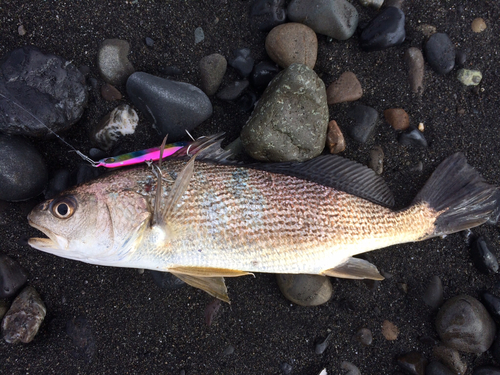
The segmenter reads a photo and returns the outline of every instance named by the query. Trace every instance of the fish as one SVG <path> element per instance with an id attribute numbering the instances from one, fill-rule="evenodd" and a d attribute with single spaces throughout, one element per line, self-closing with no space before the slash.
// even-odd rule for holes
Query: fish
<path id="1" fill-rule="evenodd" d="M 367 167 L 336 155 L 323 155 L 304 162 L 264 163 L 243 163 L 231 161 L 229 153 L 221 149 L 221 135 L 200 138 L 167 159 L 160 157 L 158 164 L 122 169 L 70 189 L 36 206 L 28 216 L 28 223 L 48 237 L 31 237 L 28 242 L 31 247 L 58 256 L 97 265 L 146 269 L 167 272 L 223 301 L 229 302 L 225 278 L 242 276 L 257 273 L 313 274 L 352 279 L 383 279 L 376 266 L 356 255 L 398 244 L 420 241 L 461 231 L 498 219 L 500 196 L 498 187 L 488 183 L 470 166 L 462 153 L 452 154 L 441 163 L 408 207 L 395 211 L 393 195 L 381 177 Z"/>

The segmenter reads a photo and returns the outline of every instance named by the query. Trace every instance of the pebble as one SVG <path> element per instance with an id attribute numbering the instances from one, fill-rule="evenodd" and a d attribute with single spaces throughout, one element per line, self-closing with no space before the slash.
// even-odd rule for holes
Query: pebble
<path id="1" fill-rule="evenodd" d="M 254 110 L 248 121 L 243 127 L 240 135 L 242 143 L 247 153 L 255 159 L 263 161 L 304 161 L 319 155 L 324 150 L 328 123 L 328 108 L 324 83 L 313 70 L 302 64 L 293 64 L 277 75 L 269 85 L 256 105 Z M 302 103 L 298 107 L 296 103 Z"/>
<path id="2" fill-rule="evenodd" d="M 16 260 L 4 254 L 0 254 L 0 298 L 6 298 L 14 296 L 21 287 L 26 283 L 27 279 L 27 273 L 20 265 Z"/>
<path id="3" fill-rule="evenodd" d="M 490 314 L 494 319 L 500 320 L 500 298 L 488 292 L 483 292 L 482 297 L 483 303 L 486 308 Z"/>
<path id="4" fill-rule="evenodd" d="M 366 143 L 370 137 L 373 133 L 378 120 L 378 112 L 374 108 L 360 104 L 356 104 L 348 113 L 348 115 L 354 122 L 347 130 L 350 136 L 355 140 L 361 143 Z"/>
<path id="5" fill-rule="evenodd" d="M 425 375 L 457 375 L 449 369 L 444 365 L 441 363 L 436 361 L 432 361 L 427 365 Z"/>
<path id="6" fill-rule="evenodd" d="M 230 345 L 228 345 L 224 350 L 222 354 L 225 356 L 228 356 L 233 354 L 235 350 L 234 346 Z"/>
<path id="7" fill-rule="evenodd" d="M 322 355 L 328 346 L 329 341 L 331 337 L 332 333 L 330 333 L 324 340 L 316 344 L 315 349 L 315 353 L 318 355 Z"/>
<path id="8" fill-rule="evenodd" d="M 45 54 L 34 46 L 19 48 L 8 53 L 0 60 L 0 87 L 3 87 L 0 98 L 0 112 L 2 116 L 0 123 L 0 132 L 11 134 L 17 134 L 40 137 L 48 135 L 50 131 L 59 132 L 68 129 L 80 119 L 87 103 L 88 93 L 83 74 L 71 63 L 65 59 L 52 54 Z"/>
<path id="9" fill-rule="evenodd" d="M 247 112 L 251 112 L 254 108 L 254 106 L 257 101 L 257 95 L 252 91 L 246 91 L 234 102 L 239 106 L 242 111 Z"/>
<path id="10" fill-rule="evenodd" d="M 48 181 L 48 172 L 44 161 L 40 153 L 25 139 L 21 137 L 4 135 L 0 134 L 0 200 L 13 201 L 20 201 L 32 198 L 40 194 L 44 189 Z"/>
<path id="11" fill-rule="evenodd" d="M 358 24 L 358 13 L 354 6 L 345 0 L 292 0 L 287 7 L 287 13 L 290 21 L 302 23 L 313 29 L 316 33 L 325 35 L 338 40 L 348 40 L 354 33 Z"/>
<path id="12" fill-rule="evenodd" d="M 414 47 L 410 47 L 405 53 L 404 58 L 406 63 L 408 67 L 408 72 L 411 92 L 421 95 L 424 90 L 424 68 L 425 64 L 422 52 L 418 48 Z"/>
<path id="13" fill-rule="evenodd" d="M 86 163 L 80 163 L 78 166 L 76 174 L 76 185 L 81 184 L 89 181 L 95 178 L 99 175 L 99 170 Z"/>
<path id="14" fill-rule="evenodd" d="M 457 73 L 457 78 L 460 82 L 466 86 L 478 86 L 482 79 L 482 74 L 480 71 L 461 68 Z"/>
<path id="15" fill-rule="evenodd" d="M 371 331 L 367 328 L 360 328 L 356 333 L 355 338 L 363 345 L 368 346 L 372 344 L 373 340 L 373 336 Z"/>
<path id="16" fill-rule="evenodd" d="M 375 9 L 380 9 L 380 7 L 384 4 L 384 0 L 360 0 L 360 2 L 363 6 L 367 7 L 371 7 Z"/>
<path id="17" fill-rule="evenodd" d="M 421 32 L 426 38 L 430 38 L 429 37 L 437 32 L 437 30 L 435 26 L 427 24 L 422 24 L 418 26 L 417 25 L 417 30 Z"/>
<path id="18" fill-rule="evenodd" d="M 101 96 L 107 101 L 114 101 L 122 99 L 122 95 L 119 90 L 118 90 L 112 85 L 108 83 L 107 83 L 101 86 Z"/>
<path id="19" fill-rule="evenodd" d="M 277 277 L 278 286 L 285 297 L 293 303 L 303 306 L 317 306 L 325 303 L 329 301 L 333 293 L 333 288 L 329 278 L 325 276 L 318 275 L 298 274 L 278 274 Z"/>
<path id="20" fill-rule="evenodd" d="M 476 18 L 472 21 L 471 26 L 471 28 L 474 33 L 480 33 L 486 30 L 487 26 L 483 18 Z"/>
<path id="21" fill-rule="evenodd" d="M 1 321 L 8 310 L 9 309 L 9 305 L 8 301 L 4 300 L 0 300 L 0 321 Z"/>
<path id="22" fill-rule="evenodd" d="M 210 100 L 204 92 L 198 88 L 190 84 L 157 77 L 143 72 L 138 72 L 131 75 L 128 80 L 126 87 L 128 95 L 136 107 L 149 117 L 155 127 L 162 136 L 168 135 L 169 142 L 174 142 L 186 136 L 186 130 L 191 131 L 212 115 L 212 105 Z"/>
<path id="23" fill-rule="evenodd" d="M 471 257 L 476 267 L 481 273 L 486 274 L 493 274 L 498 273 L 499 266 L 497 258 L 492 252 L 489 247 L 488 244 L 483 236 L 479 236 L 479 237 L 473 240 L 471 244 Z"/>
<path id="24" fill-rule="evenodd" d="M 202 28 L 203 27 L 197 27 L 194 32 L 194 41 L 195 45 L 203 41 L 205 37 L 204 32 Z"/>
<path id="25" fill-rule="evenodd" d="M 233 52 L 234 59 L 229 60 L 229 65 L 235 69 L 241 77 L 245 78 L 249 76 L 253 69 L 254 64 L 254 60 L 251 56 L 251 51 L 247 48 L 241 48 L 243 49 L 238 49 Z"/>
<path id="26" fill-rule="evenodd" d="M 374 146 L 370 151 L 369 167 L 373 170 L 379 175 L 383 173 L 383 166 L 384 154 L 383 150 L 381 146 Z"/>
<path id="27" fill-rule="evenodd" d="M 149 274 L 150 273 L 156 285 L 163 289 L 170 290 L 176 290 L 186 285 L 183 281 L 169 272 L 163 272 L 159 271 L 149 270 Z"/>
<path id="28" fill-rule="evenodd" d="M 328 124 L 328 130 L 327 134 L 326 143 L 329 149 L 330 153 L 335 154 L 339 153 L 344 151 L 346 146 L 344 137 L 336 121 L 332 119 Z"/>
<path id="29" fill-rule="evenodd" d="M 55 172 L 53 176 L 49 181 L 48 185 L 44 193 L 44 199 L 52 199 L 60 193 L 65 190 L 69 187 L 70 179 L 70 171 L 66 169 L 60 169 Z M 88 156 L 92 157 L 91 155 Z"/>
<path id="30" fill-rule="evenodd" d="M 255 24 L 260 31 L 269 31 L 276 26 L 284 23 L 286 19 L 285 6 L 285 0 L 256 0 L 252 2 L 250 9 L 250 16 L 253 24 Z"/>
<path id="31" fill-rule="evenodd" d="M 285 362 L 280 365 L 280 369 L 284 375 L 288 375 L 292 374 L 293 368 L 291 365 Z"/>
<path id="32" fill-rule="evenodd" d="M 148 37 L 146 37 L 144 41 L 147 46 L 149 47 L 153 47 L 155 42 L 154 41 L 152 38 Z"/>
<path id="33" fill-rule="evenodd" d="M 425 375 L 425 369 L 427 365 L 428 361 L 423 357 L 421 353 L 415 351 L 408 353 L 402 355 L 397 358 L 397 364 L 404 370 L 409 374 L 414 375 Z"/>
<path id="34" fill-rule="evenodd" d="M 497 334 L 493 344 L 491 348 L 490 347 L 491 355 L 492 353 L 494 359 L 498 362 L 500 362 L 500 331 L 497 331 Z"/>
<path id="35" fill-rule="evenodd" d="M 275 76 L 280 72 L 280 68 L 273 62 L 267 61 L 262 61 L 255 65 L 251 76 L 251 80 L 252 84 L 256 89 L 261 90 L 265 89 Z"/>
<path id="36" fill-rule="evenodd" d="M 422 132 L 421 132 L 417 129 L 414 128 L 410 128 L 405 132 L 401 134 L 400 135 L 398 140 L 401 145 L 410 146 L 427 147 L 428 145 L 427 141 L 424 136 Z"/>
<path id="37" fill-rule="evenodd" d="M 114 109 L 103 118 L 91 134 L 92 140 L 104 150 L 108 151 L 113 148 L 117 140 L 122 136 L 134 134 L 136 128 L 138 124 L 139 118 L 135 110 L 126 104 L 122 104 Z"/>
<path id="38" fill-rule="evenodd" d="M 216 53 L 204 57 L 200 60 L 199 64 L 201 83 L 201 88 L 209 97 L 215 94 L 220 86 L 227 68 L 227 61 L 223 55 Z"/>
<path id="39" fill-rule="evenodd" d="M 45 317 L 46 313 L 46 308 L 39 295 L 33 287 L 28 286 L 16 297 L 2 322 L 2 332 L 4 340 L 8 343 L 13 344 L 20 342 L 27 343 L 32 341 Z"/>
<path id="40" fill-rule="evenodd" d="M 130 46 L 127 41 L 118 39 L 106 39 L 101 44 L 98 51 L 98 57 L 97 61 L 100 74 L 104 81 L 116 86 L 125 84 L 127 79 L 135 70 L 128 58 L 128 54 L 130 50 Z"/>
<path id="41" fill-rule="evenodd" d="M 500 367 L 493 366 L 489 365 L 484 365 L 475 368 L 472 373 L 472 375 L 500 375 Z"/>
<path id="42" fill-rule="evenodd" d="M 406 130 L 409 126 L 409 117 L 407 113 L 404 109 L 398 108 L 392 108 L 384 110 L 384 116 L 387 122 L 396 130 Z"/>
<path id="43" fill-rule="evenodd" d="M 304 24 L 291 22 L 277 26 L 270 31 L 266 38 L 265 45 L 266 51 L 270 58 L 282 68 L 286 68 L 293 63 L 297 63 L 304 64 L 313 69 L 315 65 L 317 57 L 318 45 L 316 34 L 313 30 Z"/>
<path id="44" fill-rule="evenodd" d="M 392 341 L 396 340 L 399 334 L 399 330 L 398 327 L 391 322 L 387 320 L 384 320 L 382 324 L 382 333 L 386 340 Z"/>
<path id="45" fill-rule="evenodd" d="M 363 96 L 363 91 L 360 83 L 356 76 L 353 72 L 347 71 L 342 74 L 337 80 L 329 85 L 327 89 L 327 100 L 329 105 L 345 102 L 354 101 L 359 99 Z"/>
<path id="46" fill-rule="evenodd" d="M 347 372 L 343 374 L 345 375 L 361 375 L 361 373 L 358 367 L 351 363 L 347 361 L 342 361 L 341 364 L 341 369 Z"/>
<path id="47" fill-rule="evenodd" d="M 480 354 L 486 351 L 492 344 L 495 334 L 496 329 L 495 324 L 485 308 L 477 299 L 467 295 L 459 295 L 448 300 L 440 309 L 436 318 L 436 328 L 441 341 L 447 346 L 463 352 Z"/>
<path id="48" fill-rule="evenodd" d="M 18 32 L 19 36 L 23 36 L 27 33 L 25 28 L 22 24 L 18 26 Z"/>
<path id="49" fill-rule="evenodd" d="M 467 60 L 467 53 L 463 50 L 457 50 L 456 53 L 456 59 L 455 59 L 457 66 L 464 67 Z"/>
<path id="50" fill-rule="evenodd" d="M 438 276 L 434 276 L 430 279 L 422 298 L 425 304 L 429 306 L 434 309 L 435 309 L 442 305 L 443 301 L 443 286 L 441 280 Z"/>
<path id="51" fill-rule="evenodd" d="M 455 67 L 455 47 L 446 33 L 434 33 L 425 44 L 424 49 L 425 55 L 428 62 L 432 69 L 437 73 L 443 75 L 448 73 Z"/>
<path id="52" fill-rule="evenodd" d="M 238 99 L 249 86 L 249 80 L 238 80 L 240 81 L 235 81 L 229 84 L 219 91 L 216 98 L 227 101 L 232 101 Z"/>
<path id="53" fill-rule="evenodd" d="M 94 338 L 92 332 L 92 328 L 88 320 L 85 317 L 81 316 L 69 320 L 66 324 L 66 333 L 72 340 L 75 350 L 73 353 L 74 357 L 85 360 L 88 363 L 90 363 L 95 352 L 96 346 Z"/>
<path id="54" fill-rule="evenodd" d="M 366 51 L 380 51 L 400 44 L 404 41 L 406 36 L 405 29 L 405 16 L 403 11 L 396 7 L 388 6 L 390 7 L 385 7 L 375 16 L 361 33 L 360 38 L 360 47 Z"/>

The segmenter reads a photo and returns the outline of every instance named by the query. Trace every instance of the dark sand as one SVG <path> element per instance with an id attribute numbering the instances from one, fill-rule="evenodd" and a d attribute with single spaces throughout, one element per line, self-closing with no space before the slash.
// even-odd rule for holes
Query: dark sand
<path id="1" fill-rule="evenodd" d="M 293 374 L 318 374 L 325 366 L 330 374 L 341 374 L 340 363 L 346 360 L 358 365 L 363 375 L 396 373 L 395 357 L 409 351 L 418 351 L 431 360 L 433 346 L 421 336 L 437 338 L 434 326 L 435 313 L 420 299 L 429 279 L 436 274 L 443 280 L 445 298 L 465 293 L 478 298 L 480 291 L 493 289 L 498 277 L 481 275 L 470 261 L 467 242 L 462 234 L 384 249 L 367 255 L 367 259 L 393 276 L 372 289 L 360 281 L 334 280 L 334 296 L 327 304 L 317 307 L 294 306 L 281 295 L 273 274 L 227 280 L 232 305 L 223 304 L 212 326 L 205 325 L 204 308 L 213 299 L 204 292 L 188 287 L 176 291 L 160 290 L 147 272 L 89 265 L 44 254 L 25 245 L 26 238 L 39 234 L 27 224 L 26 215 L 41 198 L 26 203 L 0 204 L 0 250 L 17 259 L 30 273 L 29 283 L 39 291 L 49 312 L 33 343 L 13 346 L 0 341 L 0 374 L 178 374 L 183 370 L 188 374 L 279 374 L 281 363 L 291 364 Z M 357 35 L 342 43 L 319 36 L 319 55 L 315 70 L 328 85 L 347 69 L 357 74 L 365 93 L 359 102 L 374 107 L 382 115 L 384 108 L 401 107 L 409 113 L 412 125 L 425 124 L 425 135 L 430 144 L 426 150 L 398 145 L 396 132 L 381 119 L 374 137 L 362 146 L 348 138 L 344 156 L 367 164 L 371 147 L 381 144 L 386 156 L 383 176 L 394 191 L 398 207 L 407 206 L 441 160 L 458 150 L 465 153 L 469 161 L 489 182 L 500 184 L 499 147 L 500 89 L 500 4 L 496 1 L 406 1 L 407 39 L 401 46 L 380 52 L 365 53 L 360 50 Z M 164 68 L 175 64 L 184 72 L 174 79 L 199 85 L 198 61 L 204 56 L 218 51 L 229 59 L 234 48 L 249 47 L 256 62 L 265 59 L 264 33 L 253 30 L 248 15 L 249 1 L 135 1 L 49 1 L 1 0 L 0 5 L 0 56 L 17 47 L 31 44 L 72 61 L 76 66 L 87 65 L 97 80 L 96 56 L 99 44 L 106 38 L 126 39 L 131 44 L 130 59 L 137 70 L 164 77 Z M 480 70 L 485 78 L 477 88 L 467 88 L 456 80 L 456 70 L 442 77 L 427 68 L 423 98 L 411 94 L 402 57 L 408 46 L 421 47 L 424 38 L 418 27 L 423 24 L 435 25 L 438 31 L 447 33 L 457 47 L 467 53 L 466 67 Z M 225 131 L 229 142 L 235 139 L 250 114 L 213 97 L 214 115 L 196 130 L 194 136 Z M 89 129 L 117 103 L 106 103 L 94 89 L 82 120 L 64 135 L 66 140 L 85 153 L 90 149 Z M 81 160 L 54 138 L 48 141 L 32 140 L 43 154 L 52 172 L 62 167 L 74 170 Z M 65 330 L 66 321 L 77 316 L 87 317 L 95 343 L 93 356 L 78 353 Z M 161 139 L 142 116 L 136 135 L 121 142 L 124 152 L 160 145 Z M 500 248 L 500 234 L 497 228 L 484 226 L 472 231 L 486 236 L 496 254 Z M 396 341 L 385 341 L 380 326 L 386 318 L 398 326 L 401 333 Z M 372 329 L 374 344 L 365 348 L 351 338 L 360 327 Z M 348 104 L 330 106 L 330 117 L 345 127 Z M 490 353 L 463 356 L 470 368 L 483 363 L 494 363 Z M 473 34 L 469 25 L 475 17 L 484 17 L 488 28 L 481 34 Z M 323 355 L 315 355 L 315 342 L 332 332 L 332 338 Z M 377 13 L 354 2 L 363 23 Z M 194 46 L 194 30 L 201 25 L 206 40 Z M 238 78 L 233 68 L 228 68 L 223 85 Z M 17 29 L 21 21 L 28 33 L 19 37 Z M 154 48 L 145 46 L 144 37 L 155 39 Z M 222 355 L 229 344 L 234 347 L 234 354 Z M 414 171 L 419 161 L 423 163 L 423 172 Z"/>

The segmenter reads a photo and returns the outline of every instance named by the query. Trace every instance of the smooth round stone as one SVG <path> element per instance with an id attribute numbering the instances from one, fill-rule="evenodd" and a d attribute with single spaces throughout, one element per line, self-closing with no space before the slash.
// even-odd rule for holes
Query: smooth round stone
<path id="1" fill-rule="evenodd" d="M 437 308 L 442 305 L 443 301 L 443 286 L 441 280 L 438 276 L 433 276 L 429 282 L 422 298 L 423 298 L 424 303 L 432 308 Z"/>
<path id="2" fill-rule="evenodd" d="M 455 47 L 446 33 L 435 33 L 429 38 L 424 47 L 425 56 L 432 69 L 437 73 L 443 75 L 451 71 L 455 65 Z"/>
<path id="3" fill-rule="evenodd" d="M 27 275 L 26 271 L 22 268 L 18 262 L 10 257 L 4 254 L 0 254 L 0 298 L 7 298 L 12 296 L 16 294 L 19 289 L 25 284 L 27 279 Z"/>
<path id="4" fill-rule="evenodd" d="M 493 366 L 489 365 L 485 365 L 474 368 L 472 375 L 500 375 L 500 367 Z"/>
<path id="5" fill-rule="evenodd" d="M 35 47 L 31 46 L 17 49 L 6 54 L 0 61 L 0 126 L 0 132 L 11 134 L 17 134 L 40 137 L 68 129 L 80 119 L 87 103 L 88 94 L 84 75 L 71 63 L 65 59 L 52 54 L 45 54 Z"/>
<path id="6" fill-rule="evenodd" d="M 323 34 L 338 40 L 348 40 L 354 33 L 358 24 L 358 12 L 352 4 L 345 0 L 292 0 L 287 7 L 287 12 L 288 16 L 291 21 L 305 24 L 315 31 L 316 33 Z"/>
<path id="7" fill-rule="evenodd" d="M 240 135 L 242 143 L 247 153 L 255 159 L 265 161 L 304 161 L 319 155 L 324 150 L 328 123 L 328 108 L 324 83 L 313 70 L 302 64 L 293 64 L 277 75 L 269 85 L 258 102 L 248 122 L 244 125 Z"/>
<path id="8" fill-rule="evenodd" d="M 203 41 L 205 37 L 204 32 L 202 28 L 203 27 L 197 27 L 194 32 L 194 43 L 195 45 Z"/>
<path id="9" fill-rule="evenodd" d="M 366 328 L 362 328 L 357 331 L 357 332 L 355 336 L 358 341 L 362 344 L 366 346 L 371 345 L 373 341 L 373 336 L 371 330 L 370 330 Z"/>
<path id="10" fill-rule="evenodd" d="M 186 135 L 186 130 L 191 131 L 212 115 L 212 105 L 210 100 L 204 92 L 191 84 L 165 79 L 141 72 L 138 72 L 131 75 L 127 81 L 126 89 L 131 100 L 137 108 L 150 118 L 154 126 L 162 136 L 168 135 L 169 142 L 174 142 L 182 138 Z"/>
<path id="11" fill-rule="evenodd" d="M 348 372 L 343 373 L 345 374 L 343 375 L 361 375 L 361 373 L 358 367 L 351 363 L 347 361 L 342 361 L 341 364 L 341 369 Z"/>
<path id="12" fill-rule="evenodd" d="M 275 76 L 280 72 L 280 68 L 273 62 L 267 61 L 262 61 L 255 65 L 251 77 L 251 81 L 253 85 L 256 89 L 261 90 L 265 89 Z"/>
<path id="13" fill-rule="evenodd" d="M 327 89 L 327 100 L 329 105 L 345 102 L 353 101 L 357 100 L 362 97 L 363 91 L 360 83 L 356 76 L 353 72 L 348 71 L 343 73 L 337 80 L 329 85 Z"/>
<path id="14" fill-rule="evenodd" d="M 480 354 L 486 351 L 492 344 L 495 334 L 496 329 L 495 324 L 485 308 L 479 301 L 474 298 L 467 295 L 460 295 L 450 299 L 441 307 L 436 318 L 436 328 L 439 336 L 444 344 L 450 347 L 463 352 Z"/>
<path id="15" fill-rule="evenodd" d="M 457 78 L 460 82 L 466 86 L 478 86 L 482 79 L 482 74 L 480 71 L 461 68 L 457 73 Z"/>
<path id="16" fill-rule="evenodd" d="M 266 51 L 271 59 L 284 69 L 294 63 L 304 64 L 313 69 L 315 65 L 317 57 L 318 43 L 316 33 L 310 28 L 304 24 L 291 22 L 277 26 L 270 31 L 266 38 L 265 45 Z"/>
<path id="17" fill-rule="evenodd" d="M 384 116 L 387 122 L 396 130 L 406 130 L 409 126 L 409 117 L 407 113 L 404 109 L 398 108 L 392 108 L 384 110 Z"/>
<path id="18" fill-rule="evenodd" d="M 500 319 L 500 298 L 490 293 L 486 292 L 482 293 L 482 298 L 484 305 L 493 318 L 498 319 L 496 320 Z"/>
<path id="19" fill-rule="evenodd" d="M 331 120 L 328 124 L 327 138 L 326 142 L 329 149 L 330 153 L 335 154 L 339 153 L 345 150 L 346 145 L 345 144 L 345 140 L 343 135 L 335 120 Z"/>
<path id="20" fill-rule="evenodd" d="M 471 28 L 474 33 L 480 33 L 484 31 L 487 27 L 485 22 L 483 18 L 476 18 L 472 21 L 471 26 Z"/>
<path id="21" fill-rule="evenodd" d="M 447 367 L 441 363 L 436 361 L 433 361 L 428 364 L 425 371 L 425 375 L 455 375 L 455 373 L 453 372 Z"/>
<path id="22" fill-rule="evenodd" d="M 38 195 L 43 191 L 48 181 L 48 174 L 45 163 L 40 154 L 28 141 L 23 138 L 15 136 L 0 135 L 0 200 L 13 201 L 20 201 L 29 199 Z"/>
<path id="23" fill-rule="evenodd" d="M 155 42 L 154 41 L 152 38 L 148 37 L 146 37 L 144 41 L 147 46 L 149 47 L 153 47 Z"/>
<path id="24" fill-rule="evenodd" d="M 411 47 L 405 52 L 404 59 L 408 67 L 408 71 L 410 86 L 411 91 L 417 94 L 421 95 L 424 90 L 424 68 L 425 64 L 422 52 L 417 47 Z"/>
<path id="25" fill-rule="evenodd" d="M 361 143 L 366 143 L 370 137 L 373 133 L 378 120 L 378 112 L 374 108 L 359 104 L 357 104 L 348 112 L 348 116 L 355 122 L 347 129 L 349 135 L 355 140 Z"/>
<path id="26" fill-rule="evenodd" d="M 366 51 L 377 51 L 401 44 L 405 39 L 405 15 L 401 9 L 394 7 L 384 7 L 370 22 L 363 30 L 360 36 L 360 47 Z"/>
<path id="27" fill-rule="evenodd" d="M 118 90 L 113 86 L 108 83 L 107 83 L 102 86 L 101 87 L 101 96 L 107 101 L 114 101 L 122 99 L 122 95 L 119 90 Z"/>
<path id="28" fill-rule="evenodd" d="M 45 317 L 46 313 L 46 308 L 39 295 L 33 287 L 28 286 L 16 297 L 2 322 L 2 332 L 4 340 L 8 343 L 13 344 L 20 342 L 27 343 L 32 341 Z"/>
<path id="29" fill-rule="evenodd" d="M 274 27 L 285 22 L 286 18 L 286 15 L 284 7 L 285 0 L 256 0 L 252 2 L 250 9 L 250 16 L 252 24 L 257 26 L 258 30 L 263 31 L 270 31 Z"/>
<path id="30" fill-rule="evenodd" d="M 70 183 L 70 174 L 69 170 L 65 169 L 61 169 L 56 171 L 53 176 L 50 180 L 44 194 L 45 199 L 52 199 L 60 193 L 68 188 Z"/>
<path id="31" fill-rule="evenodd" d="M 433 352 L 434 356 L 443 363 L 456 374 L 465 374 L 467 370 L 467 365 L 463 361 L 460 356 L 459 352 L 455 349 L 450 348 L 442 345 L 437 345 L 439 346 L 434 347 Z"/>
<path id="32" fill-rule="evenodd" d="M 106 39 L 100 45 L 98 53 L 98 67 L 101 77 L 107 82 L 113 85 L 121 85 L 125 83 L 127 79 L 135 70 L 128 58 L 128 54 L 130 50 L 130 46 L 128 42 L 120 39 Z"/>
<path id="33" fill-rule="evenodd" d="M 149 270 L 150 273 L 156 285 L 163 289 L 170 290 L 175 290 L 180 288 L 186 285 L 182 280 L 172 274 L 173 273 Z"/>
<path id="34" fill-rule="evenodd" d="M 414 375 L 425 375 L 425 369 L 427 365 L 427 360 L 423 357 L 421 353 L 415 352 L 412 352 L 405 354 L 398 357 L 397 360 L 398 365 L 409 374 Z"/>
<path id="35" fill-rule="evenodd" d="M 370 152 L 369 167 L 373 170 L 379 175 L 383 173 L 383 168 L 384 154 L 383 150 L 381 146 L 376 146 L 370 150 Z"/>
<path id="36" fill-rule="evenodd" d="M 398 140 L 401 145 L 409 146 L 426 147 L 428 146 L 427 140 L 425 138 L 422 132 L 421 133 L 418 129 L 412 128 L 405 132 L 400 135 Z"/>
<path id="37" fill-rule="evenodd" d="M 114 109 L 103 118 L 91 134 L 92 140 L 104 150 L 108 151 L 113 148 L 118 139 L 126 135 L 133 135 L 138 124 L 139 118 L 135 110 L 126 104 L 122 104 Z"/>
<path id="38" fill-rule="evenodd" d="M 233 52 L 234 58 L 228 61 L 229 65 L 235 69 L 238 72 L 240 76 L 244 78 L 248 77 L 251 73 L 253 69 L 254 65 L 254 60 L 251 56 L 251 51 L 247 48 L 241 48 L 243 49 L 238 49 Z"/>
<path id="39" fill-rule="evenodd" d="M 303 306 L 315 306 L 323 304 L 329 301 L 333 292 L 333 288 L 328 277 L 319 275 L 293 274 L 278 274 L 277 277 L 278 286 L 285 297 L 293 303 Z"/>
<path id="40" fill-rule="evenodd" d="M 249 86 L 249 80 L 241 80 L 239 81 L 235 81 L 229 84 L 219 91 L 216 97 L 222 100 L 229 101 L 238 99 Z"/>
<path id="41" fill-rule="evenodd" d="M 80 359 L 84 359 L 86 362 L 90 362 L 95 352 L 96 346 L 91 326 L 88 320 L 84 316 L 80 316 L 75 318 L 68 320 L 66 324 L 66 333 L 71 339 L 75 348 L 73 354 L 76 358 Z"/>
<path id="42" fill-rule="evenodd" d="M 491 251 L 484 237 L 480 236 L 472 241 L 471 248 L 471 257 L 476 267 L 481 273 L 486 274 L 494 274 L 498 272 L 499 266 L 497 258 Z"/>
<path id="43" fill-rule="evenodd" d="M 200 60 L 199 65 L 201 81 L 201 88 L 209 97 L 215 94 L 220 86 L 227 68 L 227 61 L 223 55 L 216 53 L 204 57 Z"/>
<path id="44" fill-rule="evenodd" d="M 393 323 L 387 320 L 384 320 L 382 324 L 382 333 L 385 339 L 389 341 L 392 341 L 396 340 L 399 334 L 399 330 L 397 326 Z"/>

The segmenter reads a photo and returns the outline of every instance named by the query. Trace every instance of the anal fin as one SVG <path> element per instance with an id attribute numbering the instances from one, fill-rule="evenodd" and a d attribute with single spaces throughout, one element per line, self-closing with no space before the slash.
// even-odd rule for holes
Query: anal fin
<path id="1" fill-rule="evenodd" d="M 248 275 L 252 275 L 254 274 L 245 271 L 229 269 L 208 267 L 179 266 L 168 268 L 168 272 L 177 273 L 199 277 L 236 277 Z"/>
<path id="2" fill-rule="evenodd" d="M 379 272 L 376 266 L 369 262 L 365 260 L 357 258 L 351 257 L 346 259 L 347 260 L 333 268 L 322 271 L 322 275 L 341 278 L 356 279 L 362 279 L 383 280 L 384 278 Z"/>
<path id="3" fill-rule="evenodd" d="M 200 277 L 174 272 L 169 270 L 171 273 L 186 283 L 196 288 L 203 290 L 214 297 L 219 299 L 225 302 L 230 303 L 230 301 L 227 293 L 227 289 L 223 277 Z"/>

